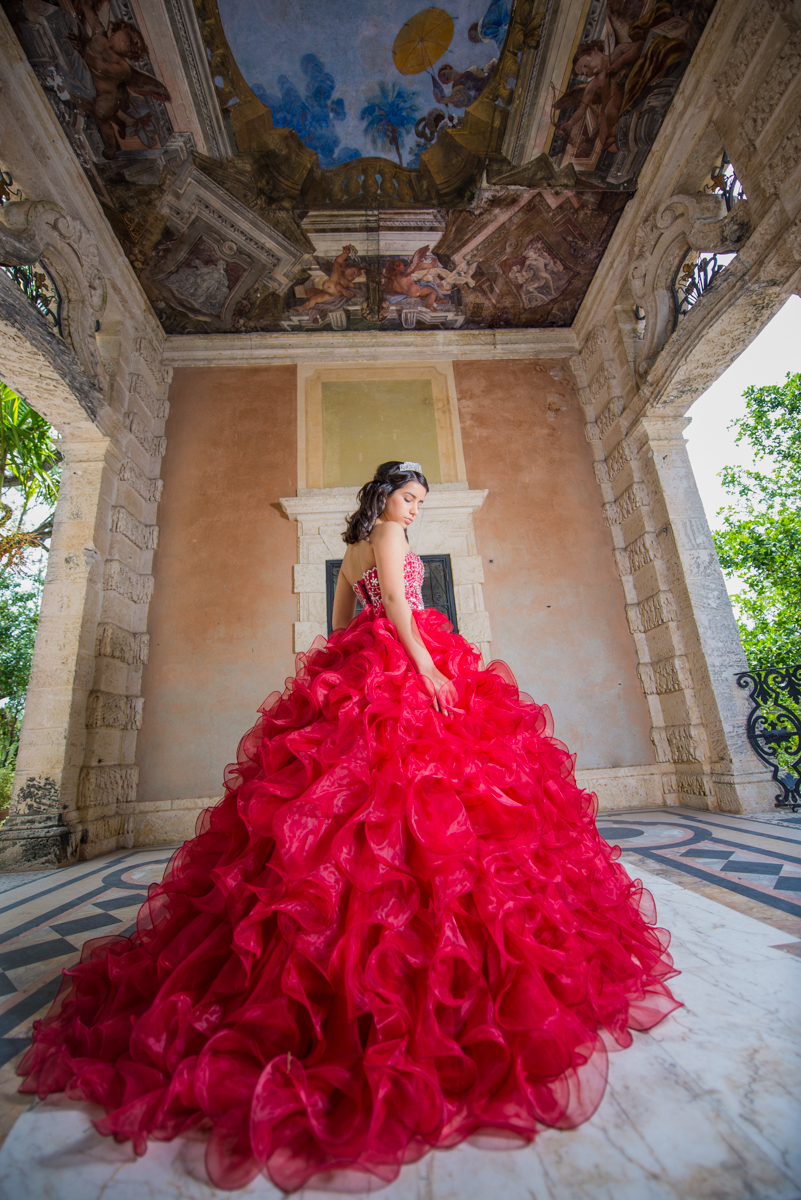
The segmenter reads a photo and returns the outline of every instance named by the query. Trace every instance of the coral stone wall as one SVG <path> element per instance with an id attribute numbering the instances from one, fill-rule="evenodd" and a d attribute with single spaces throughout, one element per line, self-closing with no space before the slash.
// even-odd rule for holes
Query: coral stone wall
<path id="1" fill-rule="evenodd" d="M 297 611 L 291 571 L 296 558 L 297 528 L 277 509 L 277 499 L 296 491 L 296 373 L 294 367 L 176 369 L 171 388 L 159 544 L 154 563 L 156 582 L 149 617 L 152 656 L 143 678 L 144 716 L 138 749 L 140 772 L 137 841 L 169 841 L 188 834 L 197 806 L 180 801 L 221 795 L 222 768 L 234 758 L 239 738 L 255 722 L 257 706 L 293 672 L 292 630 Z"/>
<path id="2" fill-rule="evenodd" d="M 585 419 L 567 366 L 557 361 L 510 360 L 454 364 L 467 475 L 471 487 L 489 489 L 487 500 L 475 519 L 477 544 L 484 563 L 484 595 L 492 630 L 491 656 L 507 660 L 523 689 L 552 709 L 557 734 L 576 753 L 579 770 L 654 764 L 649 713 L 637 673 L 635 648 L 626 622 L 624 594 L 614 560 L 612 539 L 604 521 L 584 426 Z"/>

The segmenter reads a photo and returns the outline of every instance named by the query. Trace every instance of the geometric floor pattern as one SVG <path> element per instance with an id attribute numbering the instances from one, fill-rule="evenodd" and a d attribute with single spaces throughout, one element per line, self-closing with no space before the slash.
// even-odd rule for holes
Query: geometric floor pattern
<path id="1" fill-rule="evenodd" d="M 660 922 L 675 930 L 679 996 L 687 1006 L 613 1061 L 608 1098 L 591 1122 L 569 1135 L 547 1130 L 528 1151 L 488 1156 L 466 1147 L 426 1158 L 384 1194 L 387 1199 L 473 1200 L 495 1195 L 533 1200 L 735 1200 L 801 1200 L 801 1168 L 791 1144 L 800 1145 L 801 1109 L 797 1092 L 801 1066 L 793 1036 L 801 1011 L 801 817 L 780 812 L 745 818 L 678 807 L 601 813 L 597 825 L 603 837 L 621 847 L 622 861 L 632 876 L 640 874 L 656 896 Z M 35 1104 L 16 1093 L 15 1066 L 28 1044 L 32 1022 L 45 1013 L 58 989 L 62 969 L 76 961 L 84 943 L 93 937 L 130 933 L 149 884 L 160 879 L 173 848 L 124 851 L 54 871 L 0 876 L 0 1142 L 24 1116 L 0 1158 L 0 1195 L 9 1200 L 39 1200 L 39 1195 L 80 1200 L 227 1195 L 191 1179 L 187 1165 L 176 1166 L 177 1145 L 155 1144 L 142 1161 L 127 1166 L 126 1151 L 94 1135 L 86 1112 Z M 646 1136 L 649 1106 L 654 1106 L 652 1144 L 689 1119 L 685 1101 L 695 1114 L 659 1169 L 633 1161 L 646 1151 L 628 1143 Z M 28 1159 L 38 1154 L 41 1140 L 56 1147 L 65 1145 L 65 1172 L 30 1174 Z M 698 1142 L 696 1174 L 680 1170 L 694 1136 Z M 263 1180 L 240 1194 L 279 1196 Z M 663 1089 L 662 1110 L 652 1094 L 653 1086 Z M 762 1082 L 752 1077 L 762 1054 Z M 117 1154 L 113 1168 L 100 1162 Z M 747 1148 L 748 1165 L 736 1157 Z"/>
<path id="2" fill-rule="evenodd" d="M 700 892 L 776 926 L 801 935 L 801 817 L 778 811 L 754 817 L 745 817 L 680 808 L 664 808 L 600 814 L 597 825 L 600 833 L 611 843 L 621 847 L 623 861 L 630 867 L 639 867 L 660 874 L 689 889 Z"/>

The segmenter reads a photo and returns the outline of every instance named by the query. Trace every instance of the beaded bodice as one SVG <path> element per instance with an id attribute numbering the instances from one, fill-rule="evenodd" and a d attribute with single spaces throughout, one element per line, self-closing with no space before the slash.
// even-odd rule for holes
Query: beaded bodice
<path id="1" fill-rule="evenodd" d="M 403 569 L 406 599 L 413 610 L 423 610 L 425 606 L 422 595 L 422 586 L 424 575 L 424 565 L 420 557 L 410 551 L 406 556 Z M 381 595 L 377 569 L 373 567 L 368 569 L 354 586 L 354 591 L 360 600 L 370 605 L 376 613 L 382 612 Z"/>

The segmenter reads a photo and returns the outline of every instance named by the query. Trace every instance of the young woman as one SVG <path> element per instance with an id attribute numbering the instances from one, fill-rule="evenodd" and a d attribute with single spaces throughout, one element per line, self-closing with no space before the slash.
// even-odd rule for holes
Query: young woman
<path id="1" fill-rule="evenodd" d="M 363 489 L 344 536 L 347 546 L 334 600 L 334 634 L 303 657 L 284 694 L 270 697 L 227 772 L 225 798 L 200 819 L 197 836 L 178 851 L 140 912 L 135 935 L 88 942 L 20 1066 L 24 1092 L 65 1092 L 105 1107 L 96 1128 L 145 1152 L 148 1138 L 168 1139 L 195 1128 L 208 1131 L 207 1170 L 216 1187 L 239 1189 L 261 1172 L 289 1192 L 324 1173 L 327 1188 L 354 1190 L 354 1171 L 388 1180 L 433 1147 L 451 1147 L 472 1135 L 530 1141 L 541 1126 L 572 1128 L 592 1115 L 604 1094 L 608 1050 L 631 1044 L 630 1029 L 649 1029 L 678 1005 L 665 983 L 675 972 L 649 896 L 625 872 L 594 827 L 595 798 L 575 785 L 572 756 L 552 737 L 550 713 L 519 692 L 503 663 L 482 669 L 478 654 L 437 611 L 422 606 L 423 566 L 405 537 L 429 491 L 419 463 L 388 462 Z M 355 592 L 366 605 L 355 619 Z"/>

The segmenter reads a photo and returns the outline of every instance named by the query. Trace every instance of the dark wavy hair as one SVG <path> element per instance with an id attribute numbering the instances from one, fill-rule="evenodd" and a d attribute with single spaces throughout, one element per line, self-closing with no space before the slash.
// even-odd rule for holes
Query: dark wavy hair
<path id="1" fill-rule="evenodd" d="M 346 544 L 355 544 L 368 537 L 376 522 L 383 512 L 388 497 L 411 481 L 419 483 L 428 492 L 430 487 L 422 472 L 411 470 L 400 470 L 401 462 L 395 460 L 381 464 L 377 469 L 373 479 L 362 487 L 357 496 L 359 507 L 348 519 L 345 531 L 342 536 Z"/>

